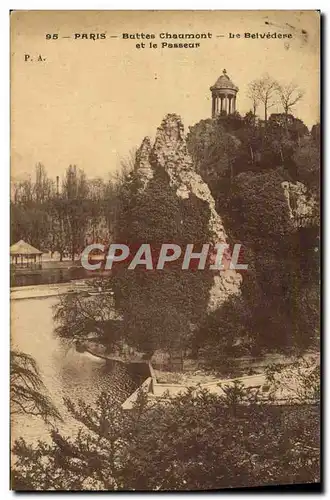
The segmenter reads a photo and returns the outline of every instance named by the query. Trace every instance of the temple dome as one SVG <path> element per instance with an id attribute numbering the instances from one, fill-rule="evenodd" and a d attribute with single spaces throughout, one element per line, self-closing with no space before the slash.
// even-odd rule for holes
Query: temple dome
<path id="1" fill-rule="evenodd" d="M 232 82 L 227 74 L 226 70 L 224 68 L 222 75 L 218 79 L 214 85 L 215 86 L 210 87 L 212 98 L 212 118 L 215 118 L 220 115 L 224 114 L 228 115 L 236 112 L 236 100 L 238 91 L 238 87 Z"/>
<path id="2" fill-rule="evenodd" d="M 224 69 L 222 75 L 218 78 L 216 82 L 211 88 L 211 90 L 231 89 L 237 91 L 238 91 L 238 87 L 232 82 L 227 74 L 226 70 Z"/>

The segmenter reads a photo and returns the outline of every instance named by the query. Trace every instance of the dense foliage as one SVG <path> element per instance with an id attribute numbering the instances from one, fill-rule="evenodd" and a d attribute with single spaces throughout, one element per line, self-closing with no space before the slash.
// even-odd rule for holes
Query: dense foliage
<path id="1" fill-rule="evenodd" d="M 200 273 L 193 269 L 181 270 L 182 262 L 179 261 L 160 270 L 146 271 L 143 267 L 133 272 L 127 269 L 127 263 L 115 267 L 112 282 L 118 310 L 123 314 L 126 332 L 130 342 L 141 350 L 151 354 L 157 347 L 173 351 L 189 347 L 190 327 L 189 322 L 198 322 L 205 313 L 212 279 L 212 274 L 206 271 Z M 175 191 L 170 186 L 165 174 L 157 171 L 145 190 L 141 191 L 134 197 L 130 194 L 134 189 L 134 179 L 123 200 L 124 209 L 119 220 L 117 240 L 127 242 L 130 248 L 137 248 L 143 243 L 150 243 L 155 263 L 157 262 L 161 245 L 166 242 L 179 244 L 183 249 L 189 243 L 194 242 L 194 249 L 198 250 L 198 246 L 209 241 L 208 227 L 209 211 L 207 204 L 192 196 L 183 201 L 175 195 Z"/>
<path id="2" fill-rule="evenodd" d="M 48 423 L 61 418 L 59 413 L 52 403 L 44 385 L 37 365 L 33 357 L 23 352 L 12 350 L 10 354 L 10 393 L 11 411 L 12 415 L 17 414 L 24 414 L 32 416 L 40 416 Z"/>
<path id="3" fill-rule="evenodd" d="M 106 243 L 112 233 L 118 209 L 116 192 L 120 182 L 121 176 L 106 182 L 101 179 L 87 179 L 84 172 L 71 165 L 67 168 L 60 187 L 58 177 L 56 186 L 55 181 L 49 178 L 44 165 L 38 164 L 36 167 L 35 178 L 12 183 L 10 241 L 14 243 L 22 239 L 45 252 L 58 252 L 61 260 L 65 256 L 70 256 L 73 261 L 80 253 L 86 245 L 87 235 L 91 237 L 93 241 L 106 237 Z M 103 219 L 104 230 L 100 230 L 100 223 Z"/>
<path id="4" fill-rule="evenodd" d="M 55 318 L 59 324 L 58 333 L 65 337 L 82 337 L 92 331 L 107 348 L 123 342 L 151 356 L 156 349 L 163 349 L 170 352 L 180 352 L 191 347 L 192 324 L 199 322 L 205 315 L 213 276 L 209 271 L 199 272 L 194 269 L 181 270 L 181 260 L 161 270 L 146 271 L 143 265 L 132 271 L 127 269 L 128 265 L 126 260 L 124 263 L 114 265 L 110 281 L 106 279 L 98 281 L 104 293 L 95 299 L 72 296 L 64 297 L 57 308 Z M 163 173 L 157 172 L 145 190 L 141 190 L 138 177 L 134 174 L 128 175 L 122 185 L 118 195 L 121 210 L 116 227 L 116 241 L 127 244 L 133 255 L 143 242 L 151 245 L 153 260 L 157 262 L 161 245 L 165 242 L 175 243 L 184 247 L 189 243 L 194 242 L 194 251 L 198 251 L 199 245 L 209 241 L 208 227 L 209 209 L 206 203 L 192 196 L 186 200 L 179 199 Z M 123 319 L 120 329 L 110 317 L 113 309 L 112 290 L 114 295 L 116 309 Z"/>
<path id="5" fill-rule="evenodd" d="M 229 301 L 225 306 L 205 318 L 195 336 L 195 343 L 203 352 L 207 365 L 214 367 L 221 366 L 225 353 L 232 355 L 250 352 L 257 354 L 264 350 L 296 348 L 301 349 L 317 345 L 319 326 L 319 306 L 317 298 L 319 284 L 317 226 L 297 229 L 290 218 L 287 203 L 281 183 L 285 181 L 302 182 L 307 186 L 310 195 L 318 199 L 320 145 L 316 126 L 310 136 L 306 126 L 298 119 L 289 114 L 272 114 L 266 122 L 257 122 L 251 112 L 243 118 L 237 114 L 228 116 L 221 116 L 215 120 L 203 120 L 190 129 L 188 136 L 188 147 L 195 161 L 196 168 L 210 187 L 219 213 L 225 222 L 225 226 L 232 242 L 241 242 L 244 249 L 244 256 L 250 267 L 244 275 L 241 299 Z"/>
<path id="6" fill-rule="evenodd" d="M 81 401 L 78 405 L 65 401 L 69 411 L 81 426 L 77 436 L 68 438 L 56 430 L 51 430 L 51 443 L 41 442 L 34 447 L 21 439 L 16 442 L 13 450 L 17 458 L 13 472 L 13 487 L 17 490 L 98 490 L 201 490 L 287 484 L 319 481 L 319 407 L 315 405 L 272 406 L 267 404 L 259 405 L 247 390 L 237 384 L 226 390 L 225 396 L 215 396 L 201 390 L 195 397 L 191 391 L 150 407 L 142 393 L 133 410 L 127 412 L 112 403 L 106 394 L 100 395 L 94 408 Z M 243 404 L 247 397 L 251 400 L 249 405 Z"/>

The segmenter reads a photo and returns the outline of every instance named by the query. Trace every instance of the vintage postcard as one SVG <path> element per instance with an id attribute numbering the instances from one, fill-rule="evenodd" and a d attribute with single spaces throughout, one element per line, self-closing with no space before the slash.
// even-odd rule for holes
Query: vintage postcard
<path id="1" fill-rule="evenodd" d="M 320 11 L 11 11 L 11 191 L 10 195 L 11 369 L 11 489 L 19 491 L 197 491 L 287 486 L 320 489 Z"/>

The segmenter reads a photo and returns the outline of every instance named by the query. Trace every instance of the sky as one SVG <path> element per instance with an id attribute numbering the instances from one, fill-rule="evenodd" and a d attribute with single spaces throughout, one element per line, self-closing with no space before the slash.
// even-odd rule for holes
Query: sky
<path id="1" fill-rule="evenodd" d="M 50 176 L 63 175 L 68 165 L 74 164 L 83 169 L 89 177 L 105 176 L 119 168 L 121 160 L 147 136 L 154 138 L 157 129 L 166 113 L 180 114 L 187 132 L 189 126 L 211 116 L 211 98 L 210 89 L 225 68 L 229 76 L 238 87 L 237 110 L 244 115 L 251 107 L 246 94 L 249 82 L 267 73 L 282 83 L 296 82 L 306 93 L 294 110 L 294 114 L 310 127 L 319 120 L 319 88 L 320 84 L 319 51 L 319 14 L 314 11 L 98 11 L 16 11 L 11 14 L 11 174 L 13 181 L 32 175 L 38 162 L 44 164 Z M 180 40 L 180 42 L 200 42 L 200 48 L 161 48 L 161 42 L 174 43 L 174 40 L 160 40 L 159 33 L 211 33 L 212 37 L 200 40 Z M 263 33 L 292 34 L 292 39 L 244 39 L 244 33 Z M 154 40 L 123 39 L 123 32 L 132 35 L 136 33 L 155 34 Z M 106 39 L 93 40 L 82 38 L 82 33 L 90 34 L 105 33 Z M 46 34 L 58 34 L 58 39 L 46 40 Z M 240 34 L 240 38 L 229 38 L 229 33 Z M 280 112 L 280 107 L 274 106 L 269 112 Z M 157 43 L 157 48 L 149 48 L 149 42 Z M 135 48 L 141 42 L 146 44 L 146 48 Z"/>

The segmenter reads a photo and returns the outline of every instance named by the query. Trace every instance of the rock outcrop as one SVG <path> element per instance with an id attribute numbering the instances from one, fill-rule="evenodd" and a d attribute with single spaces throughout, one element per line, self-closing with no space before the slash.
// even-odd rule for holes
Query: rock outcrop
<path id="1" fill-rule="evenodd" d="M 193 161 L 188 152 L 184 134 L 184 128 L 179 116 L 175 114 L 170 114 L 165 117 L 157 131 L 155 141 L 152 148 L 149 138 L 145 138 L 137 154 L 136 161 L 136 169 L 140 174 L 144 187 L 152 177 L 152 173 L 155 168 L 163 168 L 168 175 L 170 184 L 176 191 L 177 196 L 182 199 L 187 199 L 190 195 L 194 195 L 208 204 L 210 214 L 208 226 L 209 224 L 210 241 L 204 242 L 214 245 L 218 243 L 227 243 L 227 235 L 221 218 L 215 208 L 215 201 L 208 186 L 194 168 Z M 214 273 L 214 282 L 211 289 L 208 307 L 210 311 L 214 310 L 227 300 L 229 296 L 240 294 L 240 287 L 242 279 L 241 275 L 234 270 L 230 269 Z"/>
<path id="2" fill-rule="evenodd" d="M 145 137 L 140 147 L 136 152 L 135 169 L 139 173 L 139 177 L 142 184 L 142 188 L 144 189 L 148 183 L 153 177 L 153 170 L 151 166 L 149 161 L 152 147 L 151 146 L 151 142 L 149 137 Z"/>
<path id="3" fill-rule="evenodd" d="M 294 183 L 286 181 L 281 183 L 284 193 L 284 195 L 288 203 L 289 215 L 295 225 L 300 225 L 303 219 L 307 220 L 312 220 L 317 217 L 318 204 L 316 200 L 313 196 L 309 194 L 306 186 L 302 183 L 298 181 Z"/>

